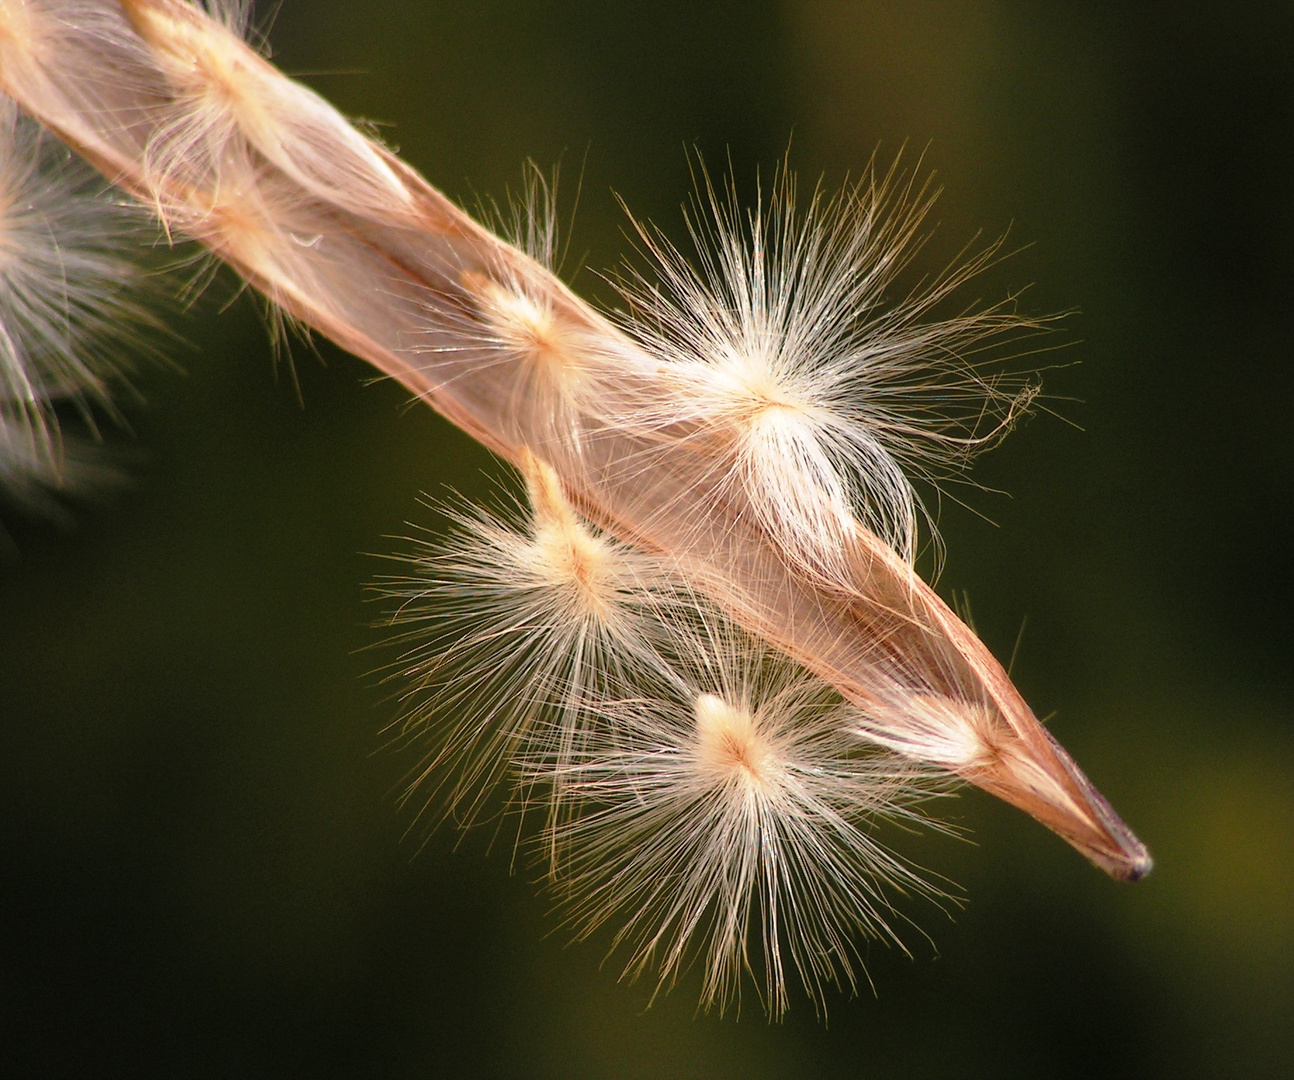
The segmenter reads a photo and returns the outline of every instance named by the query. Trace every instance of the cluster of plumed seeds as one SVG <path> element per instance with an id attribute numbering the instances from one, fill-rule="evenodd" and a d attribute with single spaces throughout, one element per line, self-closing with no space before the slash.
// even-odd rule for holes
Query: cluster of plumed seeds
<path id="1" fill-rule="evenodd" d="M 245 42 L 250 4 L 240 0 L 0 0 L 0 88 L 151 211 L 163 234 L 199 241 L 271 300 L 274 316 L 331 336 L 520 468 L 527 496 L 506 512 L 460 507 L 450 534 L 417 542 L 406 571 L 380 587 L 401 601 L 394 617 L 407 684 L 404 728 L 425 750 L 409 795 L 465 823 L 507 803 L 538 814 L 550 876 L 582 933 L 617 919 L 631 974 L 650 970 L 667 987 L 694 954 L 704 957 L 703 1000 L 727 1005 L 754 971 L 769 1012 L 783 1011 L 792 968 L 819 1005 L 826 983 L 855 984 L 862 937 L 896 940 L 885 919 L 893 891 L 932 891 L 871 834 L 878 818 L 913 818 L 935 775 L 969 779 L 1031 813 L 1116 877 L 1140 877 L 1151 865 L 1145 850 L 1035 719 L 1001 667 L 913 569 L 924 514 L 909 477 L 939 480 L 1010 428 L 1034 389 L 972 359 L 1039 326 L 1006 303 L 938 316 L 949 295 L 996 256 L 996 245 L 908 293 L 895 292 L 935 194 L 898 170 L 867 172 L 838 195 L 801 201 L 785 168 L 749 213 L 704 175 L 689 221 L 695 252 L 687 257 L 650 226 L 635 225 L 650 268 L 620 275 L 621 310 L 602 314 L 575 296 L 553 273 L 553 229 L 532 189 L 509 244 L 476 222 L 307 88 L 285 77 Z M 57 410 L 101 411 L 145 309 L 132 301 L 121 197 L 89 190 L 62 150 L 0 100 L 0 486 L 60 486 L 72 471 Z"/>

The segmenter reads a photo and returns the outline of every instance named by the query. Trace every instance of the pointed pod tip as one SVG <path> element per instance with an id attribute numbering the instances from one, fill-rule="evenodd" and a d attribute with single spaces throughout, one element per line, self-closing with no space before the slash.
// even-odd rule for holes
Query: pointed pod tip
<path id="1" fill-rule="evenodd" d="M 1136 842 L 1135 850 L 1129 853 L 1125 859 L 1114 861 L 1101 867 L 1112 877 L 1119 881 L 1137 882 L 1146 877 L 1154 868 L 1154 860 L 1141 842 Z"/>
<path id="2" fill-rule="evenodd" d="M 1125 879 L 1131 882 L 1139 881 L 1149 874 L 1154 866 L 1154 859 L 1147 853 L 1140 862 L 1133 867 Z"/>
<path id="3" fill-rule="evenodd" d="M 1037 722 L 1023 705 L 1010 716 L 1014 738 L 1001 744 L 992 759 L 962 773 L 968 780 L 1023 810 L 1064 839 L 1093 864 L 1116 880 L 1134 882 L 1147 876 L 1155 865 L 1147 849 L 1049 731 Z"/>
<path id="4" fill-rule="evenodd" d="M 1107 831 L 1100 838 L 1060 833 L 1095 866 L 1116 881 L 1137 882 L 1146 877 L 1154 868 L 1154 860 L 1142 843 L 1124 826 L 1116 833 Z"/>

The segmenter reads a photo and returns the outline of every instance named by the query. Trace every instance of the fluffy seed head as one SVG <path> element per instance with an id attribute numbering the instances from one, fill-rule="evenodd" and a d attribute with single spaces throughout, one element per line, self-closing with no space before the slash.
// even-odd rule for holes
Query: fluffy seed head
<path id="1" fill-rule="evenodd" d="M 625 329 L 666 363 L 662 371 L 673 391 L 625 419 L 640 429 L 692 441 L 748 496 L 762 524 L 799 566 L 839 579 L 855 515 L 909 561 L 915 550 L 919 505 L 904 469 L 935 480 L 1001 434 L 1033 395 L 1023 380 L 989 376 L 969 359 L 988 345 L 1037 327 L 1005 306 L 965 312 L 951 319 L 924 321 L 932 309 L 994 257 L 996 245 L 905 298 L 889 295 L 896 277 L 919 246 L 919 228 L 935 196 L 896 172 L 878 177 L 873 171 L 833 199 L 815 191 L 806 210 L 797 209 L 794 179 L 784 169 L 775 177 L 771 197 L 745 216 L 733 188 L 718 192 L 702 169 L 701 204 L 688 215 L 696 262 L 647 225 L 636 226 L 654 273 L 630 272 L 620 283 L 631 310 Z"/>
<path id="2" fill-rule="evenodd" d="M 569 765 L 556 768 L 569 797 L 585 804 L 581 813 L 556 823 L 552 845 L 558 856 L 558 884 L 583 935 L 616 916 L 623 923 L 614 940 L 631 950 L 625 972 L 632 977 L 655 968 L 660 989 L 671 985 L 696 955 L 704 962 L 702 1002 L 724 1008 L 738 997 L 747 972 L 756 974 L 765 1008 L 776 1017 L 788 1006 L 788 970 L 796 970 L 819 1009 L 828 982 L 853 987 L 863 970 L 857 949 L 862 936 L 899 942 L 888 923 L 887 889 L 934 893 L 911 869 L 870 835 L 878 816 L 916 818 L 915 802 L 932 792 L 919 770 L 897 756 L 867 748 L 847 734 L 841 701 L 812 675 L 763 649 L 710 613 L 692 639 L 697 650 L 650 693 L 640 688 L 630 697 L 590 701 L 597 718 Z"/>
<path id="3" fill-rule="evenodd" d="M 99 181 L 63 148 L 42 135 L 35 124 L 21 117 L 9 99 L 0 98 L 0 424 L 14 473 L 62 487 L 64 460 L 54 408 L 67 403 L 93 427 L 95 408 L 111 410 L 110 394 L 138 353 L 150 350 L 138 331 L 153 322 L 138 301 L 144 276 L 130 255 L 140 242 L 140 216 L 108 195 Z"/>
<path id="4" fill-rule="evenodd" d="M 522 460 L 529 505 L 505 516 L 476 508 L 453 511 L 456 526 L 451 535 L 417 542 L 412 574 L 383 580 L 377 591 L 401 601 L 390 622 L 402 630 L 396 640 L 405 650 L 394 668 L 411 681 L 403 733 L 430 740 L 431 748 L 409 782 L 408 795 L 428 785 L 447 785 L 447 810 L 467 822 L 478 816 L 498 781 L 510 775 L 518 754 L 564 767 L 586 734 L 588 697 L 604 693 L 607 683 L 637 680 L 640 669 L 656 666 L 662 624 L 658 612 L 674 603 L 676 584 L 656 561 L 594 529 L 571 508 L 552 469 L 527 451 Z M 549 813 L 562 812 L 560 790 L 550 800 Z"/>
<path id="5" fill-rule="evenodd" d="M 567 323 L 555 317 L 551 304 L 543 295 L 527 290 L 524 283 L 513 275 L 503 275 L 503 283 L 473 271 L 465 271 L 459 279 L 476 304 L 480 327 L 473 336 L 502 362 L 518 366 L 513 393 L 521 411 L 543 413 L 553 418 L 553 430 L 570 429 L 573 414 L 586 388 L 587 368 L 582 337 Z"/>
<path id="6" fill-rule="evenodd" d="M 625 384 L 624 343 L 607 324 L 570 318 L 574 299 L 563 287 L 552 288 L 561 258 L 558 242 L 555 175 L 549 179 L 531 164 L 521 193 L 510 200 L 506 210 L 492 203 L 483 210 L 521 251 L 460 272 L 456 277 L 465 297 L 449 303 L 434 298 L 427 313 L 429 343 L 420 351 L 451 380 L 466 367 L 500 372 L 496 406 L 510 443 L 525 443 L 553 460 L 571 461 L 588 431 L 588 417 L 604 414 Z"/>

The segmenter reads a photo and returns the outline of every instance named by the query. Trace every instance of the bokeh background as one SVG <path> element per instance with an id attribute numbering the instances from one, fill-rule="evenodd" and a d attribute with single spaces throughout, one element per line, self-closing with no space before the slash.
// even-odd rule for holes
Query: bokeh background
<path id="1" fill-rule="evenodd" d="M 751 993 L 739 1018 L 697 1015 L 697 973 L 649 1008 L 650 985 L 620 985 L 604 939 L 571 945 L 527 863 L 488 835 L 437 833 L 419 854 L 394 797 L 409 758 L 381 748 L 396 706 L 373 675 L 376 609 L 363 592 L 412 520 L 436 526 L 418 492 L 484 494 L 506 471 L 472 443 L 328 343 L 294 350 L 296 380 L 272 357 L 257 309 L 222 283 L 174 323 L 189 344 L 171 349 L 177 367 L 144 370 L 120 447 L 134 482 L 104 502 L 77 507 L 72 529 L 5 519 L 18 554 L 0 565 L 0 1021 L 0 1070 L 7 1076 L 74 1077 L 1273 1077 L 1294 1075 L 1294 476 L 1294 9 L 1287 3 L 651 3 L 284 0 L 267 35 L 277 62 L 380 131 L 437 185 L 467 204 L 517 188 L 523 159 L 562 164 L 566 214 L 578 199 L 567 269 L 587 294 L 628 247 L 613 193 L 679 238 L 691 147 L 733 170 L 744 193 L 787 152 L 802 177 L 836 186 L 878 152 L 935 170 L 945 188 L 923 266 L 942 265 L 979 231 L 1022 249 L 974 287 L 990 301 L 1027 285 L 1026 311 L 1067 312 L 1045 380 L 1050 405 L 977 466 L 969 510 L 946 502 L 940 520 L 949 555 L 940 590 L 967 590 L 981 634 L 1005 658 L 1027 618 L 1015 674 L 1029 701 L 1156 854 L 1157 870 L 1139 886 L 1113 884 L 1026 817 L 972 790 L 942 809 L 974 840 L 913 840 L 921 861 L 961 884 L 967 901 L 950 916 L 913 906 L 912 959 L 879 947 L 869 953 L 873 990 L 831 998 L 827 1024 L 800 997 L 785 1022 L 769 1025 Z"/>

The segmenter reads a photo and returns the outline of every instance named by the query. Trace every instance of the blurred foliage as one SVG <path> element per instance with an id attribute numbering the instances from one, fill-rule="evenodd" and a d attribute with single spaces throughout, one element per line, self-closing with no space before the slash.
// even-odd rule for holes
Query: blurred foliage
<path id="1" fill-rule="evenodd" d="M 224 282 L 177 323 L 192 347 L 141 383 L 147 405 L 130 409 L 133 485 L 65 531 L 8 520 L 20 557 L 0 564 L 0 1007 L 9 1022 L 0 1057 L 5 1076 L 355 1077 L 1290 1076 L 1294 1067 L 1294 671 L 1287 620 L 1294 595 L 1294 332 L 1286 315 L 1294 283 L 1294 9 L 1288 4 L 798 3 L 589 3 L 284 0 L 268 35 L 277 62 L 380 130 L 416 166 L 466 205 L 517 186 L 523 159 L 561 163 L 576 288 L 605 297 L 598 274 L 629 249 L 613 193 L 678 237 L 692 146 L 747 191 L 787 152 L 802 177 L 835 186 L 877 154 L 935 171 L 948 188 L 921 266 L 937 270 L 980 230 L 1023 249 L 978 282 L 988 300 L 1034 282 L 1021 303 L 1035 313 L 1071 310 L 1046 377 L 1048 409 L 977 467 L 974 488 L 941 505 L 949 558 L 940 588 L 970 591 L 980 633 L 1004 657 L 1028 617 L 1015 673 L 1027 697 L 1157 855 L 1156 873 L 1135 888 L 1111 884 L 1033 822 L 973 791 L 946 808 L 976 843 L 920 837 L 911 849 L 966 890 L 951 919 L 913 907 L 912 958 L 873 949 L 874 992 L 834 1001 L 825 1026 L 802 999 L 784 1024 L 768 1026 L 752 998 L 739 1020 L 694 1015 L 698 973 L 647 1010 L 648 985 L 621 986 L 605 938 L 571 946 L 529 868 L 504 838 L 439 831 L 419 854 L 393 797 L 408 760 L 381 748 L 395 705 L 379 680 L 364 586 L 420 511 L 418 492 L 480 494 L 505 474 L 482 450 L 327 343 L 293 349 L 296 380 L 274 363 L 256 311 Z"/>

